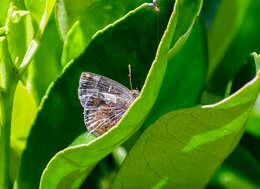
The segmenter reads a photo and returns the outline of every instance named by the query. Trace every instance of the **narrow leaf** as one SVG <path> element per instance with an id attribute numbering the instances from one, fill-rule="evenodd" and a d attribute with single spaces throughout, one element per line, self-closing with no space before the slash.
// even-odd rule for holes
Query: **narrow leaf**
<path id="1" fill-rule="evenodd" d="M 245 63 L 248 56 L 251 52 L 255 51 L 259 53 L 260 51 L 260 38 L 258 37 L 260 32 L 260 23 L 257 18 L 259 18 L 260 14 L 258 7 L 260 7 L 260 1 L 256 0 L 250 1 L 243 1 L 244 3 L 249 2 L 249 5 L 245 14 L 245 16 L 241 23 L 239 28 L 228 47 L 217 67 L 214 71 L 210 81 L 209 82 L 209 90 L 215 94 L 219 95 L 223 97 L 225 93 L 226 89 L 230 82 L 241 67 Z M 237 8 L 232 6 L 232 10 L 233 9 Z M 227 10 L 228 12 L 231 10 Z M 236 13 L 240 14 L 239 12 Z"/>
<path id="2" fill-rule="evenodd" d="M 222 0 L 218 8 L 218 10 L 209 28 L 208 33 L 209 58 L 209 63 L 208 80 L 212 74 L 227 50 L 231 42 L 239 28 L 247 10 L 250 1 L 238 0 Z"/>
<path id="3" fill-rule="evenodd" d="M 8 10 L 9 4 L 9 0 L 3 0 L 1 1 L 0 2 L 1 11 L 0 18 L 0 27 L 3 27 L 5 25 L 7 17 Z"/>

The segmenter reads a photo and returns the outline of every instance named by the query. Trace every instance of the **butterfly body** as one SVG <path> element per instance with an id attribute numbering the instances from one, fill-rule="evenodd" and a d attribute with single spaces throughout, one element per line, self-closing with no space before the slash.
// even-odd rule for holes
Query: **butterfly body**
<path id="1" fill-rule="evenodd" d="M 84 109 L 84 121 L 88 131 L 96 136 L 100 136 L 106 132 L 115 125 L 119 121 L 130 106 L 139 95 L 139 91 L 135 90 L 130 90 L 119 83 L 108 78 L 100 75 L 88 72 L 83 72 L 81 75 L 79 84 L 78 93 L 79 98 L 82 105 Z"/>

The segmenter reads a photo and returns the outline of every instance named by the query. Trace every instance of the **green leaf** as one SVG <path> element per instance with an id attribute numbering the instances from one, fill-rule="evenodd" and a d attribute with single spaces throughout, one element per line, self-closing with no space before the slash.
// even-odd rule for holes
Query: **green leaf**
<path id="1" fill-rule="evenodd" d="M 41 21 L 42 16 L 44 11 L 46 0 L 37 1 L 33 0 L 24 0 L 25 5 L 27 9 L 28 10 L 29 10 L 32 17 L 36 22 L 39 26 L 39 24 Z"/>
<path id="2" fill-rule="evenodd" d="M 252 112 L 249 117 L 247 125 L 247 132 L 254 136 L 258 137 L 260 139 L 260 107 L 260 97 L 259 95 L 256 101 L 255 105 Z M 255 61 L 257 64 L 257 70 L 259 70 L 260 66 L 260 56 L 254 56 L 254 60 L 251 61 Z"/>
<path id="3" fill-rule="evenodd" d="M 39 28 L 40 35 L 41 34 L 42 34 L 45 28 L 52 13 L 54 6 L 56 2 L 56 0 L 43 0 L 39 1 L 29 0 L 25 0 L 25 4 L 27 8 L 30 12 L 32 16 L 36 22 Z"/>
<path id="4" fill-rule="evenodd" d="M 135 142 L 145 129 L 162 115 L 167 112 L 181 108 L 190 107 L 198 104 L 198 101 L 205 82 L 207 63 L 207 49 L 203 23 L 200 18 L 197 21 L 201 4 L 196 2 L 187 4 L 184 3 L 179 6 L 187 5 L 190 9 L 190 10 L 180 8 L 185 12 L 193 10 L 193 15 L 189 19 L 189 26 L 187 17 L 184 25 L 182 17 L 179 16 L 177 23 L 178 32 L 181 37 L 176 41 L 176 45 L 169 50 L 168 55 L 168 63 L 167 68 L 157 101 L 156 102 L 140 130 L 124 144 L 124 148 L 130 149 Z M 191 87 L 193 91 L 190 91 Z M 177 49 L 182 46 L 182 48 Z M 183 29 L 186 28 L 186 31 Z"/>
<path id="5" fill-rule="evenodd" d="M 253 135 L 259 138 L 260 138 L 260 114 L 259 109 L 260 105 L 259 104 L 259 98 L 260 100 L 259 96 L 256 102 L 255 106 L 250 116 L 249 117 L 247 125 L 247 132 L 248 132 Z"/>
<path id="6" fill-rule="evenodd" d="M 140 96 L 131 107 L 126 114 L 121 120 L 117 126 L 116 126 L 104 135 L 88 144 L 68 148 L 56 154 L 49 163 L 43 173 L 41 180 L 40 188 L 46 188 L 64 186 L 77 187 L 83 177 L 88 175 L 88 174 L 96 163 L 110 153 L 111 153 L 114 148 L 126 140 L 140 125 L 156 100 L 165 71 L 167 64 L 168 51 L 175 27 L 175 20 L 178 14 L 178 2 L 172 15 L 165 33 L 159 46 L 156 57 L 146 80 Z M 144 12 L 147 14 L 152 13 L 149 17 L 156 16 L 152 8 L 143 5 L 134 11 L 124 18 L 132 19 L 136 14 Z M 165 7 L 161 6 L 161 13 L 168 12 L 166 7 L 170 5 L 168 2 Z M 71 177 L 70 181 L 67 177 L 72 174 L 76 177 Z M 61 164 L 63 168 L 62 172 L 59 171 Z M 56 175 L 54 180 L 52 175 Z M 153 96 L 149 95 L 153 93 Z M 127 127 L 123 126 L 127 125 Z"/>
<path id="7" fill-rule="evenodd" d="M 232 95 L 215 104 L 195 107 L 191 108 L 173 111 L 162 116 L 146 130 L 133 147 L 129 153 L 115 180 L 114 188 L 148 188 L 152 186 L 163 178 L 169 178 L 164 188 L 204 188 L 215 171 L 236 146 L 242 135 L 245 129 L 244 125 L 253 106 L 260 89 L 260 72 L 258 72 L 255 78 L 249 82 L 238 91 Z"/>
<path id="8" fill-rule="evenodd" d="M 10 3 L 8 22 L 7 20 L 8 34 L 7 34 L 9 49 L 11 53 L 11 57 L 15 65 L 18 67 L 19 75 L 23 74 L 27 68 L 36 52 L 39 46 L 43 31 L 48 21 L 50 15 L 52 11 L 55 1 L 50 0 L 44 1 L 45 7 L 41 16 L 41 23 L 39 23 L 40 26 L 38 31 L 35 32 L 33 27 L 32 22 L 30 15 L 34 15 L 35 6 L 31 6 L 30 1 L 28 0 L 26 4 L 31 12 L 24 10 L 25 9 L 23 1 L 15 1 Z M 34 77 L 37 72 L 35 72 L 37 66 L 34 66 L 33 69 L 34 72 L 30 72 L 28 77 L 27 84 L 28 88 L 34 90 L 35 87 L 32 87 L 34 84 L 33 78 L 35 81 Z M 54 78 L 52 72 L 48 72 L 50 77 L 46 77 L 48 81 L 45 82 L 44 93 L 51 80 L 56 79 L 58 71 L 54 70 L 56 71 L 56 75 Z M 38 70 L 43 68 L 40 66 L 38 66 Z M 25 77 L 22 77 L 23 81 L 25 82 Z M 46 57 L 46 52 L 44 52 L 44 57 Z M 54 48 L 55 46 L 47 44 Z M 58 56 L 56 52 L 52 51 L 54 53 Z M 43 85 L 37 85 L 37 86 L 41 87 Z M 35 61 L 36 59 L 40 56 L 36 56 Z M 52 70 L 49 66 L 49 71 Z M 56 42 L 58 38 L 55 38 Z M 54 43 L 58 45 L 59 43 Z M 42 49 L 43 44 L 40 49 Z M 44 79 L 40 81 L 45 81 Z M 39 55 L 40 53 L 36 54 Z"/>
<path id="9" fill-rule="evenodd" d="M 94 164 L 104 157 L 116 147 L 126 140 L 138 127 L 154 103 L 156 95 L 159 91 L 160 86 L 159 86 L 162 81 L 165 72 L 168 55 L 168 50 L 170 46 L 171 38 L 173 36 L 173 32 L 178 19 L 178 14 L 181 9 L 179 9 L 182 4 L 181 2 L 177 1 L 171 19 L 157 51 L 157 55 L 143 87 L 141 95 L 130 109 L 126 115 L 117 126 L 101 137 L 85 145 L 81 145 L 68 148 L 56 154 L 48 164 L 41 178 L 41 188 L 57 187 L 66 182 L 66 186 L 72 186 L 72 182 L 78 184 L 78 180 L 73 178 L 69 180 L 67 179 L 68 175 L 74 173 L 78 174 L 79 181 L 82 179 L 82 170 L 85 170 L 87 173 L 92 169 Z M 194 18 L 201 6 L 201 1 L 195 1 L 199 5 L 197 10 L 194 14 Z M 166 7 L 160 4 L 160 11 L 163 12 Z M 63 172 L 58 171 L 61 165 L 65 167 Z M 52 175 L 57 175 L 55 180 Z M 160 17 L 164 16 L 160 14 Z M 70 162 L 74 162 L 74 165 Z M 123 126 L 127 125 L 127 127 Z"/>
<path id="10" fill-rule="evenodd" d="M 6 36 L 1 36 L 0 39 L 0 96 L 0 148 L 1 152 L 0 161 L 0 175 L 1 179 L 0 184 L 0 188 L 9 188 L 10 186 L 9 180 L 10 176 L 10 135 L 11 125 L 12 111 L 14 95 L 16 87 L 18 81 L 17 70 L 11 59 L 8 49 L 8 45 Z"/>
<path id="11" fill-rule="evenodd" d="M 59 26 L 60 33 L 61 33 L 64 40 L 64 43 L 62 59 L 62 65 L 65 66 L 70 60 L 75 58 L 82 53 L 92 39 L 93 35 L 99 30 L 103 28 L 117 19 L 121 17 L 130 10 L 131 10 L 143 2 L 146 2 L 143 0 L 134 0 L 116 1 L 112 0 L 100 1 L 101 0 L 84 1 L 80 0 L 76 1 L 66 0 L 60 0 L 57 7 L 56 12 L 56 19 Z M 77 48 L 74 47 L 77 46 Z"/>
<path id="12" fill-rule="evenodd" d="M 247 149 L 254 157 L 258 162 L 259 164 L 260 160 L 260 153 L 258 147 L 260 143 L 260 141 L 259 137 L 253 135 L 248 132 L 246 132 L 243 137 L 240 143 L 241 143 L 241 145 L 245 146 Z M 259 168 L 256 169 L 260 170 L 260 165 L 259 167 L 258 165 Z M 259 174 L 256 175 L 259 176 Z M 258 180 L 259 182 L 259 179 Z"/>
<path id="13" fill-rule="evenodd" d="M 4 26 L 5 25 L 8 12 L 9 2 L 9 0 L 1 0 L 0 3 L 1 10 L 0 19 L 0 27 Z"/>
<path id="14" fill-rule="evenodd" d="M 45 8 L 39 24 L 39 27 L 36 28 L 36 32 L 33 32 L 33 39 L 31 40 L 29 40 L 29 44 L 26 53 L 25 53 L 23 58 L 21 64 L 17 64 L 19 65 L 18 72 L 19 70 L 19 75 L 22 75 L 26 69 L 27 69 L 31 62 L 33 57 L 35 54 L 39 46 L 39 44 L 45 28 L 48 22 L 52 12 L 53 8 L 55 4 L 56 0 L 46 0 L 45 4 Z M 32 33 L 32 28 L 31 26 L 28 30 Z M 31 22 L 30 23 L 31 25 Z"/>
<path id="15" fill-rule="evenodd" d="M 208 30 L 209 65 L 208 78 L 210 78 L 215 69 L 220 62 L 221 58 L 223 57 L 234 37 L 239 28 L 244 17 L 250 1 L 238 0 L 222 0 L 218 8 L 218 10 Z"/>
<path id="16" fill-rule="evenodd" d="M 22 10 L 23 6 L 22 5 L 18 6 L 17 4 L 11 4 L 9 11 L 10 16 L 8 24 L 8 32 L 7 36 L 9 49 L 12 60 L 16 65 L 20 65 L 26 52 L 30 42 L 32 40 L 33 36 L 33 29 L 31 24 L 31 20 L 28 11 Z"/>
<path id="17" fill-rule="evenodd" d="M 257 185 L 249 180 L 245 178 L 239 174 L 236 174 L 232 169 L 228 168 L 222 168 L 221 171 L 218 176 L 218 180 L 217 181 L 219 182 L 217 186 L 217 188 L 234 189 L 238 189 L 236 188 L 243 189 L 258 189 L 259 187 L 259 185 Z M 216 187 L 216 183 L 214 186 Z"/>
<path id="18" fill-rule="evenodd" d="M 82 0 L 58 0 L 57 5 L 55 10 L 56 14 L 56 18 L 62 38 L 66 42 L 67 34 L 76 21 L 85 22 L 81 27 L 87 32 L 87 30 L 91 30 L 92 35 L 97 31 L 105 26 L 110 23 L 111 23 L 122 16 L 127 12 L 133 9 L 139 5 L 145 2 L 144 0 L 129 0 L 121 1 L 105 0 L 107 1 L 101 0 L 90 0 L 86 1 Z"/>
<path id="19" fill-rule="evenodd" d="M 178 17 L 177 27 L 178 29 L 174 34 L 173 39 L 171 44 L 171 48 L 169 51 L 169 57 L 170 59 L 174 57 L 174 56 L 182 46 L 186 40 L 188 38 L 193 25 L 196 20 L 197 19 L 193 17 L 195 13 L 197 18 L 199 15 L 202 4 L 202 2 L 198 2 L 198 0 L 197 0 L 193 2 L 189 2 L 189 0 L 181 0 L 179 5 L 181 10 Z M 192 21 L 192 25 L 191 23 Z"/>
<path id="20" fill-rule="evenodd" d="M 222 59 L 220 63 L 214 72 L 211 79 L 209 83 L 210 87 L 210 91 L 223 97 L 225 93 L 228 84 L 239 70 L 244 63 L 248 56 L 252 52 L 260 52 L 260 38 L 258 37 L 260 32 L 260 23 L 258 19 L 256 19 L 260 17 L 260 13 L 258 8 L 260 5 L 260 1 L 256 0 L 251 0 L 246 12 L 243 20 L 237 32 Z"/>
<path id="21" fill-rule="evenodd" d="M 70 30 L 72 26 L 82 15 L 87 14 L 89 10 L 94 9 L 100 14 L 101 12 L 101 16 L 103 16 L 101 10 L 100 13 L 98 9 L 96 9 L 96 5 L 101 4 L 106 4 L 102 1 L 92 0 L 86 1 L 78 0 L 74 1 L 70 0 L 57 0 L 57 5 L 55 9 L 56 17 L 57 24 L 62 38 L 66 42 L 67 34 Z M 89 21 L 92 22 L 92 18 L 94 21 L 96 18 L 94 15 L 93 17 L 89 17 Z M 114 1 L 115 4 L 120 1 Z M 111 4 L 106 2 L 108 6 Z M 95 27 L 95 26 L 96 25 L 92 26 Z"/>
<path id="22" fill-rule="evenodd" d="M 42 37 L 38 48 L 32 60 L 32 62 L 28 69 L 29 73 L 27 74 L 29 79 L 26 84 L 30 86 L 30 90 L 34 97 L 37 104 L 39 104 L 43 95 L 45 94 L 46 90 L 52 81 L 56 80 L 61 71 L 60 61 L 62 50 L 62 43 L 59 37 L 58 33 L 54 19 L 51 19 L 46 27 Z"/>
<path id="23" fill-rule="evenodd" d="M 202 13 L 203 11 L 203 16 L 205 23 L 206 28 L 208 28 L 213 20 L 215 15 L 216 15 L 217 10 L 219 5 L 221 2 L 220 0 L 212 0 L 210 1 L 205 1 L 203 4 L 203 8 Z"/>
<path id="24" fill-rule="evenodd" d="M 40 23 L 40 29 L 42 34 L 48 22 L 53 10 L 54 6 L 56 2 L 56 0 L 46 0 L 44 10 Z"/>
<path id="25" fill-rule="evenodd" d="M 61 63 L 62 61 L 62 66 L 64 66 L 72 59 L 76 58 L 79 54 L 83 52 L 85 48 L 90 41 L 92 36 L 91 35 L 85 35 L 87 34 L 83 32 L 81 28 L 80 23 L 79 21 L 76 21 L 67 34 L 67 38 L 64 42 Z M 87 38 L 90 40 L 85 41 L 85 38 Z M 78 48 L 75 48 L 76 47 Z"/>
<path id="26" fill-rule="evenodd" d="M 241 65 L 240 68 L 234 77 L 229 81 L 225 87 L 225 94 L 222 96 L 226 97 L 238 90 L 247 82 L 248 82 L 254 78 L 256 73 L 256 61 L 254 56 L 250 56 L 248 61 Z M 222 99 L 223 97 L 219 95 L 215 94 L 216 93 L 220 92 L 223 88 L 218 89 L 214 86 L 211 86 L 210 91 L 204 91 L 202 96 L 201 101 L 204 105 L 206 102 L 210 103 L 214 103 Z"/>
<path id="27" fill-rule="evenodd" d="M 164 187 L 167 182 L 167 178 L 163 178 L 165 179 L 161 179 L 157 184 L 152 187 L 152 189 L 160 189 Z"/>
<path id="28" fill-rule="evenodd" d="M 36 109 L 36 104 L 32 96 L 23 85 L 21 82 L 18 82 L 14 98 L 14 102 L 12 115 L 11 138 L 11 149 L 12 147 L 11 157 L 15 161 L 11 161 L 11 175 L 14 181 L 16 175 L 18 171 L 20 159 L 22 152 L 25 149 L 27 137 L 31 128 L 31 126 L 35 117 L 37 108 Z"/>
<path id="29" fill-rule="evenodd" d="M 242 141 L 242 144 L 237 147 L 227 159 L 221 167 L 221 168 L 217 170 L 212 180 L 209 184 L 210 186 L 214 186 L 218 188 L 224 187 L 225 188 L 230 189 L 235 188 L 250 189 L 250 188 L 254 189 L 259 188 L 260 163 L 259 165 L 259 163 L 250 151 L 244 146 Z M 245 166 L 241 166 L 241 162 L 242 162 L 247 165 Z"/>
<path id="30" fill-rule="evenodd" d="M 84 112 L 79 102 L 77 95 L 78 82 L 81 72 L 85 71 L 89 71 L 109 77 L 126 85 L 126 87 L 129 81 L 127 76 L 128 72 L 127 65 L 131 63 L 135 79 L 134 86 L 138 83 L 140 89 L 144 81 L 147 73 L 154 58 L 158 44 L 157 37 L 161 37 L 165 29 L 172 10 L 173 5 L 173 1 L 162 1 L 161 10 L 159 13 L 159 31 L 158 28 L 158 13 L 151 7 L 142 6 L 135 10 L 97 34 L 91 42 L 85 52 L 76 60 L 72 63 L 49 90 L 44 101 L 43 101 L 27 141 L 27 146 L 22 156 L 20 171 L 17 184 L 21 188 L 37 188 L 39 183 L 40 177 L 49 160 L 59 151 L 71 144 L 73 140 L 85 131 L 82 112 Z M 81 152 L 81 147 L 71 154 L 76 157 L 75 162 L 83 158 L 87 166 L 82 169 L 72 172 L 76 167 L 65 160 L 57 158 L 58 161 L 62 160 L 64 169 L 63 175 L 57 174 L 57 179 L 51 180 L 50 184 L 57 185 L 56 180 L 60 186 L 72 186 L 75 178 L 76 180 L 80 174 L 80 179 L 75 183 L 78 187 L 81 181 L 90 170 L 93 165 L 126 139 L 132 134 L 145 118 L 152 106 L 157 96 L 163 78 L 167 63 L 167 54 L 174 28 L 171 24 L 170 30 L 167 30 L 161 46 L 156 60 L 147 79 L 140 97 L 130 109 L 129 114 L 122 119 L 120 125 L 105 135 L 99 138 L 93 142 L 90 148 L 87 146 L 82 146 L 84 153 L 90 150 L 96 151 L 87 159 L 81 155 L 76 154 Z M 42 180 L 42 188 L 49 184 L 45 180 L 52 178 L 51 173 L 56 171 L 56 166 L 50 165 L 46 171 Z M 108 145 L 107 149 L 103 149 L 103 144 Z M 141 117 L 138 112 L 143 112 Z M 69 149 L 74 149 L 70 147 L 67 152 L 71 153 Z M 89 164 L 86 162 L 94 160 Z M 68 167 L 64 164 L 68 162 Z"/>
<path id="31" fill-rule="evenodd" d="M 17 86 L 15 94 L 14 101 L 12 116 L 11 138 L 11 146 L 16 149 L 15 150 L 21 154 L 21 153 L 25 147 L 26 143 L 27 136 L 28 136 L 31 125 L 35 117 L 37 108 L 34 100 L 32 96 L 22 84 L 20 81 Z"/>
<path id="32" fill-rule="evenodd" d="M 207 57 L 204 32 L 202 22 L 197 21 L 193 27 L 191 31 L 191 35 L 184 35 L 189 37 L 187 41 L 181 49 L 176 55 L 171 57 L 169 52 L 168 66 L 167 69 L 158 98 L 154 106 L 147 119 L 142 127 L 142 130 L 146 128 L 163 114 L 176 109 L 190 107 L 196 105 L 204 85 L 206 73 L 207 63 Z M 181 17 L 179 17 L 179 21 L 182 21 Z M 193 48 L 196 44 L 196 49 Z M 186 27 L 187 30 L 190 27 Z M 192 91 L 189 90 L 192 88 Z"/>
<path id="33" fill-rule="evenodd" d="M 33 36 L 33 41 L 31 38 L 29 41 L 29 47 L 26 49 L 27 51 L 23 53 L 24 57 L 20 66 L 20 72 L 23 72 L 28 66 L 31 62 L 27 76 L 26 84 L 31 91 L 38 105 L 41 99 L 44 94 L 50 83 L 56 79 L 61 70 L 60 62 L 61 52 L 61 41 L 59 38 L 57 29 L 54 20 L 50 17 L 52 13 L 56 0 L 46 0 L 39 2 L 32 1 L 30 0 L 26 0 L 26 6 L 30 12 L 30 14 L 34 20 L 37 24 L 37 27 L 35 27 L 35 32 L 33 27 L 27 28 L 27 31 L 31 32 Z M 32 22 L 30 19 L 30 23 Z M 48 66 L 45 65 L 48 64 Z"/>

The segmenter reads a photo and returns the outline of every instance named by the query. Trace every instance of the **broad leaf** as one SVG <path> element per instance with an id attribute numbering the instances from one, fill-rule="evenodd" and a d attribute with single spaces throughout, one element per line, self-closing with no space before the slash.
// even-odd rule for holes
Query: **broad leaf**
<path id="1" fill-rule="evenodd" d="M 61 186 L 70 186 L 77 187 L 83 177 L 88 175 L 90 171 L 97 162 L 111 152 L 117 146 L 126 140 L 140 125 L 151 108 L 159 91 L 161 82 L 162 82 L 166 67 L 168 55 L 168 51 L 175 27 L 175 26 L 178 21 L 178 17 L 182 1 L 177 1 L 172 15 L 165 33 L 159 46 L 156 57 L 143 87 L 141 95 L 130 109 L 124 118 L 120 122 L 120 123 L 107 133 L 101 137 L 85 145 L 81 145 L 68 148 L 56 154 L 48 164 L 41 178 L 41 187 L 45 188 Z M 199 11 L 201 6 L 201 1 L 197 1 L 193 3 L 198 5 L 196 10 L 190 19 L 190 25 L 194 18 Z M 164 7 L 161 3 L 160 8 L 161 13 L 159 17 L 162 17 L 162 14 L 169 5 Z M 60 172 L 61 164 L 63 168 L 63 172 Z M 56 179 L 54 180 L 52 175 L 56 175 Z M 68 179 L 69 176 L 72 179 Z"/>
<path id="2" fill-rule="evenodd" d="M 27 146 L 22 157 L 20 172 L 17 184 L 20 188 L 37 188 L 39 183 L 41 173 L 49 161 L 56 153 L 69 145 L 78 136 L 85 131 L 82 114 L 83 110 L 79 102 L 77 95 L 78 82 L 81 72 L 85 71 L 89 71 L 107 76 L 128 86 L 127 72 L 128 74 L 127 65 L 131 63 L 135 79 L 134 86 L 139 82 L 139 89 L 144 82 L 146 75 L 155 55 L 158 44 L 157 36 L 161 37 L 162 33 L 165 29 L 173 7 L 173 2 L 168 1 L 161 4 L 159 32 L 153 28 L 158 28 L 157 24 L 158 20 L 157 14 L 152 7 L 147 7 L 143 5 L 134 11 L 131 12 L 114 24 L 97 34 L 83 54 L 69 66 L 66 70 L 50 89 L 46 95 L 46 99 L 42 103 L 36 119 L 29 136 Z M 118 145 L 126 139 L 143 120 L 153 104 L 156 98 L 166 67 L 166 56 L 174 27 L 171 26 L 171 30 L 167 31 L 161 51 L 158 56 L 160 63 L 155 62 L 152 71 L 146 81 L 147 89 L 142 92 L 141 96 L 130 110 L 129 115 L 122 120 L 121 126 L 108 133 L 113 136 L 106 135 L 97 139 L 95 145 L 105 144 L 111 146 L 105 150 L 99 148 L 102 153 L 98 155 L 94 152 L 93 157 L 95 162 L 99 160 L 112 150 L 115 146 L 110 143 Z M 76 177 L 73 177 L 69 180 L 63 177 L 65 175 L 57 175 L 56 181 L 61 185 L 66 184 L 72 185 L 68 183 Z M 73 173 L 74 176 L 80 174 L 82 179 L 88 171 L 82 171 Z M 65 170 L 70 171 L 76 167 L 64 166 L 64 174 L 66 174 Z M 49 186 L 47 182 L 43 181 L 42 187 Z M 46 172 L 43 180 L 47 179 L 50 175 Z M 140 117 L 136 112 L 140 112 L 145 113 Z M 125 130 L 124 125 L 129 125 L 128 130 Z M 77 159 L 83 157 L 76 154 Z M 89 169 L 92 165 L 86 164 Z M 64 180 L 59 180 L 61 176 Z M 32 173 L 28 175 L 28 171 Z M 141 97 L 146 95 L 146 98 Z M 147 106 L 142 105 L 147 103 Z M 120 135 L 115 134 L 120 132 Z"/>
<path id="3" fill-rule="evenodd" d="M 253 114 L 251 113 L 248 121 L 246 125 L 246 131 L 249 133 L 245 133 L 241 140 L 239 145 L 236 149 L 228 158 L 217 172 L 213 178 L 209 185 L 212 186 L 222 186 L 226 188 L 257 188 L 256 186 L 259 180 L 259 173 L 260 167 L 259 165 L 260 155 L 258 147 L 260 143 L 259 136 L 259 121 L 257 117 L 258 105 L 257 100 L 253 110 Z M 259 70 L 259 56 L 251 56 L 248 62 L 242 66 L 233 81 L 232 87 L 232 91 L 239 89 L 243 85 L 243 81 L 250 81 L 255 75 L 255 64 Z M 241 166 L 241 162 L 242 162 L 248 166 Z"/>
<path id="4" fill-rule="evenodd" d="M 260 166 L 259 161 L 257 161 L 255 157 L 253 155 L 245 146 L 241 145 L 240 144 L 232 153 L 227 159 L 221 167 L 221 168 L 217 170 L 212 180 L 209 184 L 209 186 L 220 188 L 224 188 L 231 189 L 235 188 L 248 189 L 252 188 L 253 189 L 259 188 L 260 182 L 259 184 Z M 247 165 L 245 166 L 241 166 L 241 162 L 244 162 L 242 163 Z"/>
<path id="5" fill-rule="evenodd" d="M 161 179 L 157 184 L 152 187 L 152 189 L 160 189 L 164 187 L 164 186 L 167 182 L 167 178 L 163 179 Z"/>
<path id="6" fill-rule="evenodd" d="M 207 61 L 206 40 L 204 34 L 204 26 L 201 20 L 197 20 L 201 4 L 196 2 L 186 4 L 183 0 L 180 4 L 181 8 L 186 5 L 194 12 L 192 17 L 191 15 L 188 26 L 188 19 L 184 23 L 182 17 L 178 16 L 177 26 L 180 37 L 174 47 L 169 50 L 168 55 L 168 63 L 167 68 L 157 101 L 156 102 L 140 130 L 124 144 L 124 147 L 128 149 L 133 145 L 143 131 L 152 123 L 165 113 L 176 109 L 194 106 L 198 103 L 199 98 L 205 82 L 206 75 Z M 184 43 L 187 38 L 189 38 L 181 49 L 177 49 Z M 196 49 L 194 49 L 194 45 L 196 45 Z M 184 12 L 188 10 L 183 9 Z M 197 24 L 194 24 L 195 20 Z"/>
<path id="7" fill-rule="evenodd" d="M 119 123 L 118 126 L 116 126 L 103 136 L 85 145 L 81 145 L 69 148 L 66 149 L 56 154 L 49 163 L 42 175 L 40 188 L 59 187 L 69 186 L 72 187 L 77 187 L 88 174 L 96 163 L 110 153 L 117 146 L 126 140 L 141 124 L 154 103 L 158 94 L 160 87 L 167 65 L 167 56 L 176 23 L 174 22 L 178 14 L 178 3 L 177 3 L 168 25 L 158 49 L 155 60 L 152 65 L 151 69 L 146 80 L 140 96 Z M 141 15 L 151 14 L 150 17 L 157 16 L 153 9 L 144 5 L 135 10 L 136 11 L 131 13 L 124 19 L 128 20 L 128 24 L 130 24 L 132 19 L 138 18 L 134 16 L 139 16 L 139 21 L 141 21 Z M 168 13 L 167 7 L 172 7 L 171 3 L 161 4 L 161 14 L 167 15 Z M 72 161 L 81 166 L 76 166 L 70 162 Z M 63 172 L 58 171 L 62 164 Z M 55 180 L 52 175 L 57 175 Z M 153 96 L 149 95 L 153 93 Z"/>
<path id="8" fill-rule="evenodd" d="M 215 171 L 229 154 L 233 151 L 245 130 L 244 126 L 258 94 L 260 91 L 260 72 L 258 72 L 254 79 L 249 82 L 238 91 L 232 95 L 215 104 L 195 107 L 191 108 L 173 111 L 162 116 L 146 130 L 131 150 L 119 172 L 114 184 L 113 188 L 148 188 L 159 182 L 163 178 L 168 178 L 165 188 L 204 188 Z"/>
<path id="9" fill-rule="evenodd" d="M 75 58 L 82 53 L 92 39 L 93 35 L 99 30 L 103 28 L 117 19 L 121 17 L 129 11 L 141 4 L 145 0 L 133 0 L 117 1 L 111 0 L 107 1 L 96 1 L 98 0 L 86 1 L 79 0 L 75 1 L 67 0 L 59 0 L 57 5 L 56 12 L 56 19 L 59 26 L 59 30 L 64 40 L 64 44 L 62 58 L 62 65 L 65 66 L 70 60 Z"/>
<path id="10" fill-rule="evenodd" d="M 202 23 L 197 21 L 193 27 L 190 35 L 186 43 L 181 49 L 176 56 L 171 57 L 169 52 L 168 66 L 160 92 L 157 100 L 153 108 L 143 126 L 142 129 L 144 129 L 166 112 L 181 108 L 190 107 L 196 105 L 204 85 L 206 74 L 207 62 L 207 58 L 204 34 L 203 27 Z M 196 44 L 196 49 L 193 48 Z M 180 17 L 180 22 L 182 20 Z"/>
<path id="11" fill-rule="evenodd" d="M 79 20 L 85 24 L 80 26 L 88 32 L 86 29 L 93 30 L 95 32 L 103 27 L 119 18 L 128 11 L 136 7 L 146 1 L 142 0 L 129 0 L 121 1 L 105 0 L 107 1 L 101 0 L 90 0 L 86 1 L 82 0 L 57 0 L 57 5 L 55 9 L 57 22 L 59 27 L 59 30 L 64 41 L 66 41 L 68 31 L 69 31 L 74 23 Z"/>

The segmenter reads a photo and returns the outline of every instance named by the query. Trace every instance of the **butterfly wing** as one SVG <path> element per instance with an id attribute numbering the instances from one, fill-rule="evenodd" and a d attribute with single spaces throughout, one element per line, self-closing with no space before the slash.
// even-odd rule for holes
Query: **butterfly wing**
<path id="1" fill-rule="evenodd" d="M 84 121 L 87 128 L 89 132 L 97 136 L 101 135 L 114 126 L 121 118 L 130 106 L 134 99 L 130 92 L 127 88 L 120 84 L 108 78 L 96 74 L 85 72 L 81 74 L 79 90 L 78 90 L 80 102 L 84 108 Z"/>
<path id="2" fill-rule="evenodd" d="M 86 99 L 86 101 L 84 109 L 84 121 L 87 128 L 89 132 L 95 134 L 93 135 L 99 136 L 103 134 L 111 128 L 119 121 L 130 105 L 127 100 L 119 104 L 113 102 L 116 101 L 111 99 L 114 98 L 118 98 L 114 95 L 110 95 L 108 98 L 105 93 L 96 93 Z"/>
<path id="3" fill-rule="evenodd" d="M 95 93 L 107 93 L 112 95 L 116 95 L 116 96 L 121 98 L 122 99 L 128 99 L 131 101 L 135 100 L 134 99 L 129 89 L 125 87 L 121 84 L 106 77 L 96 74 L 88 72 L 83 72 L 81 75 L 79 84 L 78 95 L 82 106 L 84 107 L 86 99 L 90 96 Z"/>

